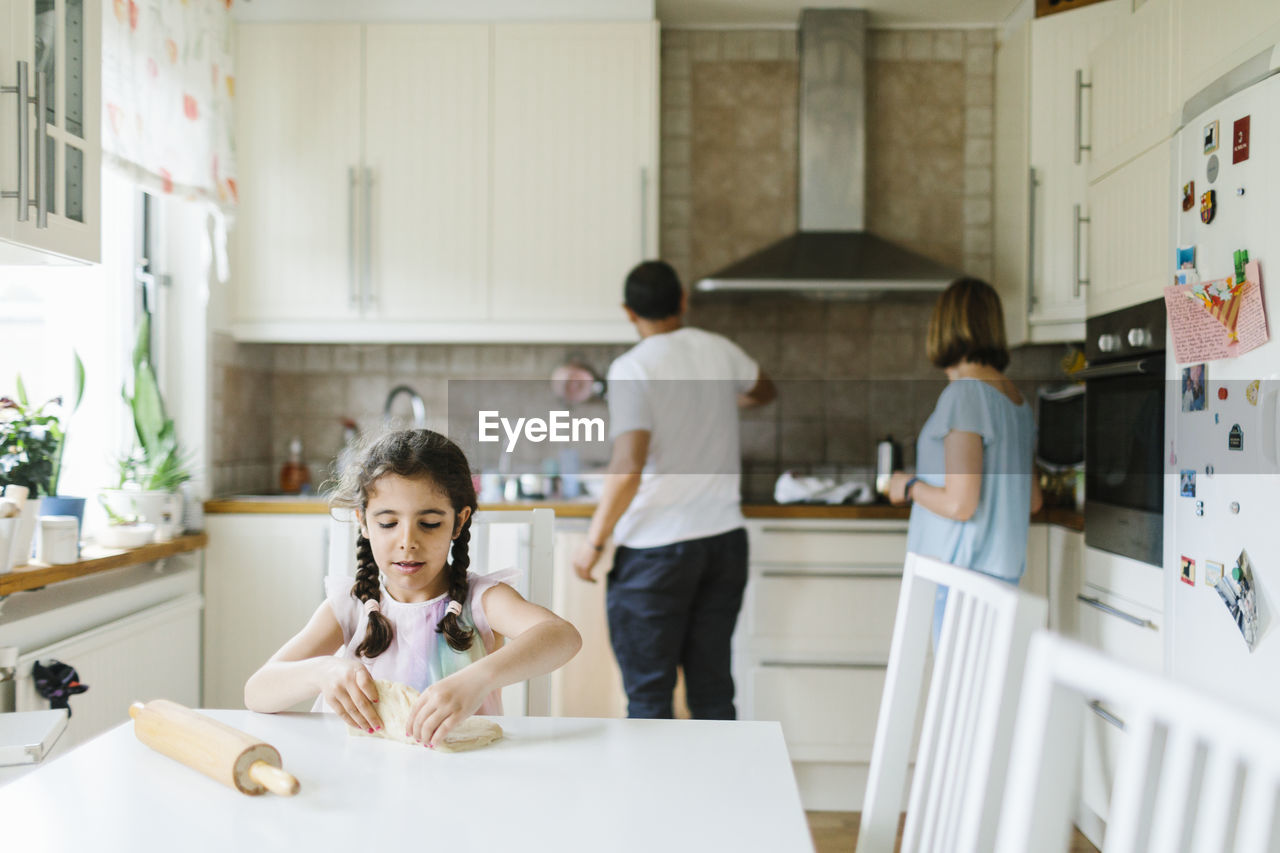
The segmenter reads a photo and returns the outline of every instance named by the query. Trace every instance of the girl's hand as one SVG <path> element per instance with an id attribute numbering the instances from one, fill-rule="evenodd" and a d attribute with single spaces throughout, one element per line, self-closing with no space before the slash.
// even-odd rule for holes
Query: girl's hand
<path id="1" fill-rule="evenodd" d="M 897 505 L 905 504 L 907 501 L 905 490 L 906 485 L 910 478 L 908 474 L 902 471 L 896 471 L 892 473 L 888 486 L 888 497 L 891 503 Z"/>
<path id="2" fill-rule="evenodd" d="M 331 661 L 324 674 L 321 692 L 328 705 L 349 725 L 371 732 L 382 728 L 382 723 L 374 704 L 378 698 L 378 692 L 372 676 L 364 665 L 355 660 L 335 657 Z"/>
<path id="3" fill-rule="evenodd" d="M 419 696 L 410 712 L 406 734 L 429 747 L 433 747 L 443 739 L 447 733 L 477 710 L 491 688 L 476 666 L 469 666 L 431 685 Z"/>

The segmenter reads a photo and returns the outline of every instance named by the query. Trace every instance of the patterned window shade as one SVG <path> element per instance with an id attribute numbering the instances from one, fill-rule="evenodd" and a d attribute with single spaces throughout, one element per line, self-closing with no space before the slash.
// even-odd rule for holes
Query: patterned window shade
<path id="1" fill-rule="evenodd" d="M 125 173 L 151 191 L 213 203 L 225 216 L 233 213 L 237 198 L 233 131 L 234 67 L 234 27 L 231 12 L 232 0 L 104 0 L 103 31 L 103 161 Z"/>

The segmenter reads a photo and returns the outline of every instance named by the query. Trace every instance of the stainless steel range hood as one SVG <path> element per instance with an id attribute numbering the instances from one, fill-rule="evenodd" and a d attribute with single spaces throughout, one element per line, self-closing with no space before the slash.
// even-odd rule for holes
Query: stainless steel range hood
<path id="1" fill-rule="evenodd" d="M 896 293 L 941 290 L 962 273 L 865 232 L 867 11 L 844 9 L 807 9 L 801 13 L 800 31 L 799 232 L 762 249 L 697 282 L 696 290 L 707 292 L 781 292 L 869 297 Z"/>

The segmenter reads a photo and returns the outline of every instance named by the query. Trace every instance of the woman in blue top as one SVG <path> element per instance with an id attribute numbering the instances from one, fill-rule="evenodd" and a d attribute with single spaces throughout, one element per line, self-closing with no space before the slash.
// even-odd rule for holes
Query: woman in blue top
<path id="1" fill-rule="evenodd" d="M 965 277 L 952 283 L 937 301 L 928 330 L 927 353 L 932 363 L 946 372 L 949 383 L 918 436 L 915 475 L 895 471 L 889 485 L 889 498 L 896 504 L 911 503 L 907 550 L 981 572 L 1016 585 L 1024 572 L 1030 515 L 1040 509 L 1042 499 L 1033 464 L 1035 425 L 1031 405 L 1002 372 L 1009 362 L 1001 303 L 993 287 L 980 280 Z M 939 588 L 933 634 L 938 637 L 947 591 Z"/>

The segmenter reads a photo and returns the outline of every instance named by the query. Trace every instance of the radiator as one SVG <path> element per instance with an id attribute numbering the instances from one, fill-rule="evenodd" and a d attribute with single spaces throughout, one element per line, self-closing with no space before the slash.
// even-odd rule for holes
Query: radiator
<path id="1" fill-rule="evenodd" d="M 34 661 L 55 658 L 75 668 L 82 682 L 90 686 L 88 691 L 70 698 L 72 715 L 65 732 L 47 760 L 129 719 L 128 708 L 131 702 L 165 698 L 193 707 L 199 707 L 201 614 L 203 599 L 199 593 L 191 593 L 32 651 L 20 653 L 16 673 L 15 704 L 18 711 L 47 709 L 49 702 L 36 692 L 32 670 Z"/>

